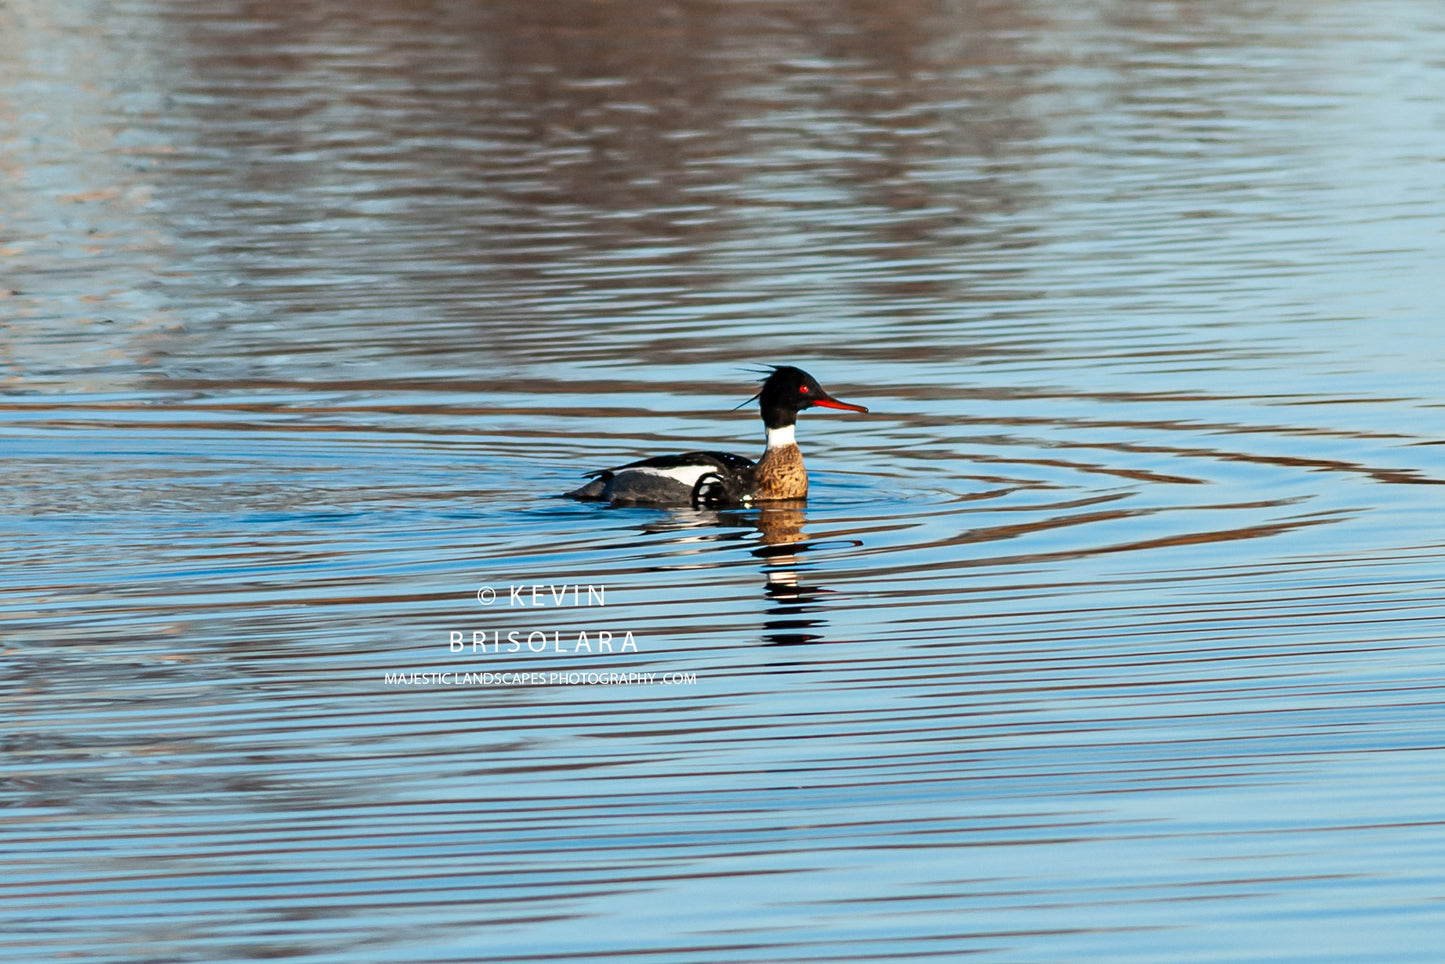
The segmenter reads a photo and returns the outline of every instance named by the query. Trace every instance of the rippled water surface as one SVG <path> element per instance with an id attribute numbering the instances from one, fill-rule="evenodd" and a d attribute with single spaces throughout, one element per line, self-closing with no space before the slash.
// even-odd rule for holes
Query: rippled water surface
<path id="1" fill-rule="evenodd" d="M 1445 10 L 1438 3 L 1152 2 L 364 2 L 0 0 L 0 632 L 0 958 L 29 961 L 885 961 L 1436 961 L 1445 927 L 1445 531 L 1445 390 Z M 589 469 L 690 447 L 759 452 L 752 367 L 796 363 L 872 413 L 807 412 L 798 428 L 813 480 L 807 507 L 721 512 L 602 507 L 555 498 Z"/>

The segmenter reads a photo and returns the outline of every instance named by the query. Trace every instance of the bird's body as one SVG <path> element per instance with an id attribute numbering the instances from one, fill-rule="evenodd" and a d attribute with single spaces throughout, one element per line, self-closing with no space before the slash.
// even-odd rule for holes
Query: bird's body
<path id="1" fill-rule="evenodd" d="M 802 500 L 807 497 L 808 481 L 802 456 L 795 439 L 796 414 L 813 405 L 866 413 L 866 408 L 833 399 L 807 372 L 788 366 L 774 368 L 757 396 L 767 435 L 767 448 L 757 463 L 733 454 L 707 451 L 655 457 L 591 473 L 591 481 L 566 495 L 582 500 L 604 501 L 617 505 L 685 505 L 715 507 L 749 504 L 753 502 Z"/>
<path id="2" fill-rule="evenodd" d="M 620 505 L 636 504 L 689 505 L 726 505 L 740 503 L 750 489 L 754 463 L 742 457 L 720 452 L 693 452 L 650 458 L 611 469 L 594 471 L 588 484 L 566 494 L 573 498 L 589 501 L 604 501 Z"/>

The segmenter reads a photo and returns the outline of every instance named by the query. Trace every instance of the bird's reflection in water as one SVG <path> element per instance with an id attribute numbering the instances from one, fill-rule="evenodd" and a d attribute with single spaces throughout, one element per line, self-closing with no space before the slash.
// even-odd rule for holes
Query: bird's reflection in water
<path id="1" fill-rule="evenodd" d="M 833 590 L 803 582 L 809 568 L 802 554 L 818 549 L 860 544 L 857 540 L 810 542 L 803 531 L 807 519 L 803 502 L 762 506 L 748 510 L 676 510 L 663 519 L 652 519 L 637 528 L 646 534 L 677 533 L 694 529 L 710 529 L 721 525 L 725 530 L 693 536 L 700 546 L 745 539 L 755 528 L 763 538 L 752 554 L 762 559 L 766 595 L 770 605 L 765 615 L 763 640 L 771 645 L 797 645 L 826 641 L 822 631 L 828 622 L 821 614 Z M 690 568 L 705 568 L 717 563 L 700 559 L 686 565 Z M 680 564 L 673 559 L 667 567 L 678 568 Z"/>
<path id="2" fill-rule="evenodd" d="M 825 639 L 822 630 L 827 621 L 819 615 L 822 607 L 818 601 L 832 590 L 803 582 L 799 575 L 799 555 L 811 548 L 804 535 L 805 512 L 799 507 L 768 506 L 757 510 L 757 526 L 762 535 L 762 544 L 752 552 L 764 560 L 765 592 L 772 605 L 765 616 L 763 639 L 772 645 L 795 645 L 819 642 Z"/>

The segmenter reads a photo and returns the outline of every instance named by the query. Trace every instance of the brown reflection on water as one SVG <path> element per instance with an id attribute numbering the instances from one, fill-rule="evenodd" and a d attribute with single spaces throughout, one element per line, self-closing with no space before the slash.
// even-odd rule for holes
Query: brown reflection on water
<path id="1" fill-rule="evenodd" d="M 315 316 L 333 335 L 333 361 L 395 345 L 409 357 L 484 350 L 532 360 L 545 337 L 568 337 L 567 360 L 635 355 L 650 361 L 692 360 L 699 349 L 686 322 L 656 326 L 627 341 L 597 339 L 580 320 L 602 314 L 617 326 L 637 307 L 686 305 L 709 312 L 755 277 L 747 258 L 760 242 L 804 263 L 842 232 L 863 234 L 850 256 L 874 263 L 847 282 L 864 301 L 890 311 L 896 299 L 972 299 L 955 271 L 880 271 L 894 262 L 955 263 L 959 248 L 1016 228 L 979 219 L 1013 212 L 1036 191 L 1016 160 L 1041 130 L 1024 105 L 1054 61 L 1024 41 L 1040 22 L 1027 4 L 1003 3 L 647 4 L 571 2 L 325 8 L 260 1 L 232 4 L 234 26 L 182 12 L 171 25 L 182 39 L 164 82 L 185 94 L 177 108 L 193 114 L 180 155 L 155 166 L 167 208 L 185 240 L 248 286 L 246 311 Z M 215 330 L 177 351 L 244 356 L 262 346 Z M 705 348 L 715 358 L 751 359 L 755 351 L 745 340 L 721 339 Z M 390 311 L 407 311 L 412 337 L 388 329 Z M 274 351 L 294 342 L 285 331 L 264 337 Z M 424 339 L 418 310 L 437 322 Z"/>

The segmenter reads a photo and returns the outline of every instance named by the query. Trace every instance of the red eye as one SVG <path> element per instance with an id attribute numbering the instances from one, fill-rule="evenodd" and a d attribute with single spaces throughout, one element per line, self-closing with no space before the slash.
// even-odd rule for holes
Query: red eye
<path id="1" fill-rule="evenodd" d="M 800 392 L 805 394 L 809 392 L 809 388 L 806 386 L 801 386 L 799 390 Z"/>

